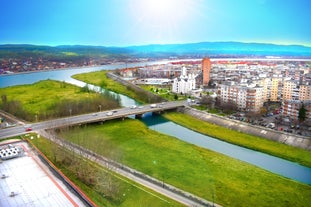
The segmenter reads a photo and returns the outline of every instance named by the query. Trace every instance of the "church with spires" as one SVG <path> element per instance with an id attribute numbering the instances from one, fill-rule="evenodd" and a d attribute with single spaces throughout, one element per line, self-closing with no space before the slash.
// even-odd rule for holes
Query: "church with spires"
<path id="1" fill-rule="evenodd" d="M 196 78 L 194 74 L 187 74 L 187 69 L 186 67 L 182 67 L 182 71 L 180 77 L 174 78 L 172 88 L 172 92 L 177 93 L 183 94 L 187 94 L 191 92 L 192 90 L 196 88 L 196 82 L 195 78 Z"/>

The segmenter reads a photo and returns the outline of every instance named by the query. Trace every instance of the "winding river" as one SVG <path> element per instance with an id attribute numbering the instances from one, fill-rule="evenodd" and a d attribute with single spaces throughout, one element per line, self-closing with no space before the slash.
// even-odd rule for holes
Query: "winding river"
<path id="1" fill-rule="evenodd" d="M 311 184 L 311 168 L 306 167 L 293 162 L 252 150 L 224 142 L 202 134 L 193 131 L 167 120 L 160 116 L 155 117 L 148 114 L 143 116 L 142 121 L 150 128 L 159 132 L 167 134 L 178 138 L 184 141 L 194 144 L 198 146 L 218 152 L 236 159 L 238 159 L 254 165 L 269 171 L 300 182 L 308 184 Z M 161 63 L 166 63 L 165 62 L 158 62 L 136 63 L 129 64 L 109 65 L 94 67 L 76 68 L 61 70 L 45 71 L 29 73 L 5 75 L 0 76 L 0 88 L 17 85 L 26 84 L 30 84 L 42 80 L 50 79 L 64 81 L 81 87 L 85 85 L 85 83 L 74 79 L 70 77 L 75 74 L 103 70 L 108 70 L 120 68 L 140 66 Z M 134 104 L 138 104 L 136 101 L 126 96 L 120 95 L 122 106 L 129 106 Z M 99 88 L 93 88 L 96 90 L 103 90 Z"/>

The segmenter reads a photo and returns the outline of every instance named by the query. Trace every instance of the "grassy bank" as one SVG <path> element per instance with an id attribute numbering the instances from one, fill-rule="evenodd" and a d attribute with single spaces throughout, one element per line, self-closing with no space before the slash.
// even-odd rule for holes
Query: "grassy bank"
<path id="1" fill-rule="evenodd" d="M 200 148 L 171 137 L 161 134 L 149 129 L 142 123 L 138 120 L 116 121 L 106 122 L 102 125 L 95 125 L 62 132 L 62 136 L 71 141 L 91 149 L 101 154 L 123 162 L 123 163 L 166 182 L 193 193 L 208 200 L 213 200 L 217 203 L 226 206 L 304 206 L 311 202 L 311 186 L 299 183 L 268 172 L 259 168 L 212 151 Z"/>
<path id="2" fill-rule="evenodd" d="M 182 205 L 138 184 L 116 174 L 92 162 L 85 160 L 69 151 L 56 145 L 52 142 L 43 138 L 36 138 L 30 140 L 37 148 L 45 154 L 47 158 L 51 161 L 72 181 L 99 206 L 113 207 L 114 206 L 122 206 L 126 207 L 131 206 L 149 206 L 153 207 L 182 206 Z M 84 171 L 83 180 L 79 177 Z M 72 165 L 77 162 L 75 166 Z M 82 168 L 79 170 L 76 168 Z M 96 177 L 96 179 L 92 178 Z"/>
<path id="3" fill-rule="evenodd" d="M 113 80 L 107 77 L 106 74 L 110 71 L 98 71 L 94 72 L 80 74 L 77 74 L 73 76 L 72 77 L 78 80 L 94 85 L 96 85 L 114 92 L 125 95 L 143 103 L 144 99 L 136 93 L 134 91 L 130 90 L 125 86 L 116 82 Z"/>
<path id="4" fill-rule="evenodd" d="M 296 162 L 297 162 L 306 166 L 311 167 L 311 151 L 304 150 L 302 149 L 277 142 L 265 139 L 255 136 L 248 134 L 243 133 L 220 126 L 207 122 L 197 119 L 191 116 L 186 114 L 176 113 L 167 113 L 162 116 L 180 125 L 184 126 L 193 130 L 225 141 L 252 149 L 260 151 L 279 157 Z"/>
<path id="5" fill-rule="evenodd" d="M 82 88 L 63 82 L 49 80 L 45 80 L 33 84 L 16 86 L 4 88 L 0 88 L 0 94 L 1 98 L 0 103 L 0 108 L 8 112 L 28 121 L 37 121 L 55 117 L 66 116 L 94 111 L 98 111 L 99 104 L 102 110 L 120 107 L 119 104 L 115 97 L 109 96 L 108 94 L 102 95 L 96 93 L 88 90 L 87 88 Z"/>

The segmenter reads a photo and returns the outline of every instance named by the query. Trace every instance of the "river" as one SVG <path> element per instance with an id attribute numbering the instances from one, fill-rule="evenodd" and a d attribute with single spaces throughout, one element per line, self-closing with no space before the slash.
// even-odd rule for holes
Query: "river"
<path id="1" fill-rule="evenodd" d="M 156 118 L 147 114 L 143 117 L 142 121 L 150 128 L 159 132 L 167 134 L 178 138 L 182 140 L 213 151 L 218 152 L 236 159 L 238 159 L 254 165 L 269 171 L 307 184 L 311 184 L 311 168 L 306 167 L 286 160 L 263 153 L 227 143 L 193 131 L 167 120 L 160 116 Z M 129 67 L 142 66 L 160 63 L 166 63 L 164 62 L 135 63 L 131 64 L 109 65 L 95 67 L 77 68 L 62 70 L 45 71 L 39 72 L 19 74 L 0 76 L 0 88 L 17 85 L 26 84 L 30 84 L 42 80 L 50 79 L 64 81 L 81 87 L 85 85 L 85 83 L 71 78 L 72 75 L 80 73 Z M 136 101 L 126 96 L 120 95 L 122 106 L 129 106 L 134 104 L 138 104 Z M 100 90 L 102 89 L 94 87 L 95 90 Z"/>

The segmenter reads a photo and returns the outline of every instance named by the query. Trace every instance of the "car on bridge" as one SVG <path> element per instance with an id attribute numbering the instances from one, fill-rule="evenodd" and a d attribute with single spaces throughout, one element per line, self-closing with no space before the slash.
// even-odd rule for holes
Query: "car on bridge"
<path id="1" fill-rule="evenodd" d="M 135 105 L 130 106 L 131 109 L 134 109 L 138 107 Z"/>
<path id="2" fill-rule="evenodd" d="M 24 130 L 27 131 L 32 131 L 32 127 L 28 127 Z"/>

